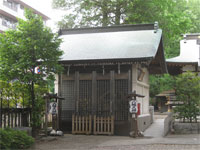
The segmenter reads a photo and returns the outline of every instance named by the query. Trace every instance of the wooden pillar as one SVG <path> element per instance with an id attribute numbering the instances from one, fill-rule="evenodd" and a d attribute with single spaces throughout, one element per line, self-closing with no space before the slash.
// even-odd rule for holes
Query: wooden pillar
<path id="1" fill-rule="evenodd" d="M 95 115 L 97 110 L 97 79 L 96 81 L 97 76 L 96 78 L 97 74 L 96 71 L 93 71 L 92 74 L 92 114 Z"/>
<path id="2" fill-rule="evenodd" d="M 132 80 L 131 87 L 131 91 L 129 92 L 135 91 L 133 90 L 137 91 L 137 76 L 138 72 L 137 69 L 138 65 L 136 64 L 132 64 L 132 71 L 131 80 Z M 133 115 L 129 113 L 129 121 L 130 129 L 129 127 L 130 133 L 131 135 L 132 131 L 134 131 L 136 127 L 135 122 L 133 118 Z"/>
<path id="3" fill-rule="evenodd" d="M 48 98 L 45 98 L 45 136 L 49 135 L 48 134 L 47 132 L 48 126 Z"/>
<path id="4" fill-rule="evenodd" d="M 58 108 L 58 112 L 56 116 L 56 125 L 57 129 L 60 129 L 61 121 L 63 120 L 61 120 L 62 106 L 61 100 L 57 99 L 56 101 L 57 101 Z M 59 77 L 59 89 L 58 93 L 59 91 L 58 96 L 62 97 L 63 93 L 62 94 L 63 88 L 63 74 L 61 73 Z"/>
<path id="5" fill-rule="evenodd" d="M 129 70 L 128 73 L 128 92 L 129 94 L 132 90 L 132 86 L 131 75 L 131 70 Z"/>
<path id="6" fill-rule="evenodd" d="M 75 112 L 76 114 L 80 111 L 78 109 L 79 103 L 79 73 L 77 70 L 75 73 Z"/>
<path id="7" fill-rule="evenodd" d="M 110 112 L 113 116 L 115 113 L 115 72 L 114 71 L 110 71 Z"/>
<path id="8" fill-rule="evenodd" d="M 57 115 L 58 119 L 57 126 L 59 130 L 61 127 L 62 122 L 61 118 L 62 112 L 62 100 L 58 99 L 57 101 L 58 105 L 58 114 Z"/>
<path id="9" fill-rule="evenodd" d="M 138 70 L 137 69 L 138 65 L 137 64 L 133 64 L 132 67 L 132 91 L 135 91 L 133 90 L 137 91 L 137 82 Z"/>

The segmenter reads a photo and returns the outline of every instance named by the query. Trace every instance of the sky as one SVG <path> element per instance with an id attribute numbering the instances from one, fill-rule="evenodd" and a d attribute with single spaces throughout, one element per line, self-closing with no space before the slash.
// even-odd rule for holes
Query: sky
<path id="1" fill-rule="evenodd" d="M 53 31 L 54 30 L 58 30 L 57 29 L 56 25 L 55 25 L 57 21 L 61 20 L 62 16 L 67 13 L 65 12 L 60 10 L 52 9 L 51 2 L 52 4 L 52 0 L 21 0 L 23 1 L 27 4 L 41 12 L 50 18 L 52 19 L 47 22 L 47 26 L 51 27 Z"/>

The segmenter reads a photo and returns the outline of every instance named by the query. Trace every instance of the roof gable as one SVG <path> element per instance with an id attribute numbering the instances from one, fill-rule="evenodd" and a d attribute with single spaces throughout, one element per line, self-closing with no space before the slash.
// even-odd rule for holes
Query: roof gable
<path id="1" fill-rule="evenodd" d="M 64 53 L 60 61 L 63 63 L 73 64 L 78 62 L 80 63 L 114 61 L 123 62 L 127 61 L 132 62 L 145 61 L 149 63 L 155 58 L 158 51 L 160 45 L 162 45 L 162 30 L 157 28 L 152 24 L 148 24 L 144 25 L 128 25 L 108 27 L 88 28 L 75 29 L 65 30 L 60 30 L 60 37 L 63 41 L 60 48 L 64 51 Z M 165 63 L 164 57 L 160 57 L 162 58 L 157 60 L 164 62 Z M 163 47 L 161 47 L 159 51 L 163 51 Z"/>
<path id="2" fill-rule="evenodd" d="M 62 60 L 66 61 L 75 60 L 87 60 L 110 59 L 124 59 L 141 58 L 145 58 L 154 57 L 157 51 L 159 45 L 162 32 L 161 30 L 158 30 L 157 33 L 154 33 L 154 30 L 149 30 L 145 31 L 132 31 L 112 32 L 98 33 L 80 34 L 62 35 L 61 37 L 64 41 L 61 45 L 61 49 L 64 50 L 64 55 L 62 56 Z"/>

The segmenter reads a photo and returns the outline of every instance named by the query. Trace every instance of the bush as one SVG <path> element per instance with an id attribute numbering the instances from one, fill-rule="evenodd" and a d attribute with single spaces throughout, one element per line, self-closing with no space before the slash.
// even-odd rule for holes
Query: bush
<path id="1" fill-rule="evenodd" d="M 6 150 L 13 149 L 26 149 L 30 147 L 34 142 L 34 139 L 32 137 L 28 136 L 26 132 L 22 131 L 15 130 L 7 128 L 8 129 L 0 129 L 0 149 L 8 149 Z"/>
<path id="2" fill-rule="evenodd" d="M 174 110 L 174 111 L 176 114 L 176 118 L 181 120 L 184 122 L 193 122 L 193 121 L 197 122 L 197 118 L 200 114 L 200 77 L 196 75 L 193 73 L 187 72 L 189 73 L 186 73 L 179 75 L 176 79 L 175 87 L 177 100 L 183 102 L 183 104 L 177 106 Z"/>

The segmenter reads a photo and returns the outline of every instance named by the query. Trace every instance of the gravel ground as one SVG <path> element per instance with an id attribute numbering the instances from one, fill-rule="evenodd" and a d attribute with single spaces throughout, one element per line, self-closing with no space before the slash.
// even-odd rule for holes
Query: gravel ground
<path id="1" fill-rule="evenodd" d="M 32 149 L 41 150 L 62 150 L 66 149 L 77 150 L 89 150 L 87 149 L 96 150 L 200 150 L 200 135 L 170 135 L 169 137 L 165 138 L 139 138 L 135 139 L 130 137 L 120 136 L 108 136 L 78 135 L 65 134 L 65 136 L 61 137 L 50 137 L 39 140 L 36 143 L 32 148 Z"/>
<path id="2" fill-rule="evenodd" d="M 177 145 L 161 144 L 151 144 L 149 145 L 132 145 L 116 146 L 112 146 L 108 147 L 110 146 L 92 148 L 92 150 L 198 150 L 200 149 L 200 145 Z"/>
<path id="3" fill-rule="evenodd" d="M 67 149 L 72 150 L 200 150 L 200 134 L 178 135 L 168 135 L 167 137 L 163 137 L 160 135 L 155 134 L 154 136 L 148 136 L 141 138 L 133 138 L 126 136 L 105 136 L 83 135 L 79 135 L 65 134 L 64 136 L 60 137 L 45 137 L 39 140 L 37 140 L 35 144 L 31 149 L 40 150 L 63 150 Z M 160 131 L 163 124 L 158 121 L 163 119 L 167 116 L 165 115 L 155 115 L 155 120 L 154 125 L 157 125 L 155 129 L 153 131 L 159 133 L 163 131 Z M 149 135 L 154 135 L 151 133 L 149 133 Z"/>

